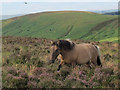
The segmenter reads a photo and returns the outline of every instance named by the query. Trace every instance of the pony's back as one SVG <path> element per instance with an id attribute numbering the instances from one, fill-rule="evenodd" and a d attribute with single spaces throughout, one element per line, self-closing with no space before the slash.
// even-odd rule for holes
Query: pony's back
<path id="1" fill-rule="evenodd" d="M 98 54 L 98 52 L 94 45 L 90 44 L 82 43 L 83 44 L 76 45 L 75 50 L 77 53 L 78 58 L 77 59 L 77 63 L 82 64 L 84 64 L 90 61 L 90 60 L 94 62 L 96 61 Z"/>

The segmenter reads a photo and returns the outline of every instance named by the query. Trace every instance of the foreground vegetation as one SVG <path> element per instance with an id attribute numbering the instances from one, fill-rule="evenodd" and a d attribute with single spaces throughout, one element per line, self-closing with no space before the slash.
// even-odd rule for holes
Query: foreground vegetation
<path id="1" fill-rule="evenodd" d="M 106 15 L 98 14 L 90 12 L 80 11 L 57 11 L 55 12 L 47 12 L 32 14 L 18 17 L 9 19 L 7 20 L 3 20 L 3 35 L 6 36 L 18 36 L 31 37 L 35 37 L 51 39 L 63 39 L 68 38 L 73 39 L 92 40 L 104 42 L 102 41 L 109 41 L 108 38 L 111 39 L 112 37 L 112 42 L 116 42 L 118 39 L 117 40 L 118 34 L 118 17 L 116 14 L 115 16 L 111 15 Z"/>
<path id="2" fill-rule="evenodd" d="M 49 66 L 48 62 L 50 54 L 50 47 L 51 43 L 50 42 L 51 40 L 35 38 L 15 37 L 3 37 L 3 60 L 2 58 L 3 66 L 3 88 L 109 88 L 109 87 L 113 88 L 118 87 L 118 83 L 120 76 L 118 68 L 118 45 L 117 43 L 107 42 L 101 43 L 97 42 L 93 42 L 97 45 L 100 46 L 101 52 L 101 58 L 103 66 L 102 68 L 98 67 L 94 67 L 91 69 L 84 65 L 81 66 L 77 65 L 74 67 L 68 65 L 64 65 L 58 73 L 56 69 L 57 68 L 60 61 L 58 58 L 55 63 L 50 65 Z M 74 40 L 74 42 L 78 43 L 82 43 L 84 42 L 88 43 L 90 41 Z"/>

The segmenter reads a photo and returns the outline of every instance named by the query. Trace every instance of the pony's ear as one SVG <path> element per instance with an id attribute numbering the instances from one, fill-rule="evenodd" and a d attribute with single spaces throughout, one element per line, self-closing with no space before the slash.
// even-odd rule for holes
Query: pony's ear
<path id="1" fill-rule="evenodd" d="M 59 41 L 51 41 L 51 45 L 54 45 L 58 46 L 59 45 Z"/>
<path id="2" fill-rule="evenodd" d="M 56 43 L 56 46 L 60 47 L 59 46 L 60 42 L 58 40 Z"/>

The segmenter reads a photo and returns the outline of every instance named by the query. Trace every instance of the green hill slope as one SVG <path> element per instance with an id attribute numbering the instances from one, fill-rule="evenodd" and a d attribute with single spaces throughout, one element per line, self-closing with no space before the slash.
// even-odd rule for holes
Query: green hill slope
<path id="1" fill-rule="evenodd" d="M 58 11 L 56 12 L 47 12 L 34 14 L 22 16 L 23 17 L 18 17 L 6 20 L 3 21 L 3 36 L 17 36 L 36 37 L 53 39 L 62 39 L 66 38 L 75 39 L 80 39 L 101 41 L 105 41 L 109 38 L 116 38 L 117 36 L 117 16 L 105 15 L 97 14 L 89 12 L 71 11 Z"/>

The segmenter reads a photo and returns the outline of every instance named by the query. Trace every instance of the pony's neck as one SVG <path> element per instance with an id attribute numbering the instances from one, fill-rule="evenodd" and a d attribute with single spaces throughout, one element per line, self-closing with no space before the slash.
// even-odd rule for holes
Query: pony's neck
<path id="1" fill-rule="evenodd" d="M 67 53 L 65 50 L 61 50 L 60 53 L 61 54 L 64 59 Z"/>

